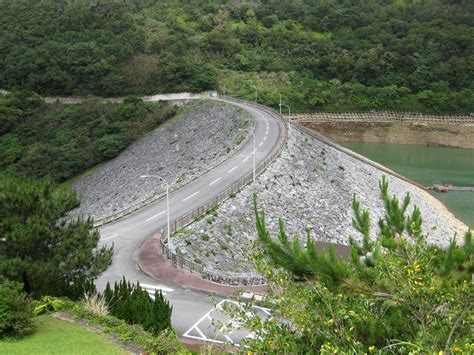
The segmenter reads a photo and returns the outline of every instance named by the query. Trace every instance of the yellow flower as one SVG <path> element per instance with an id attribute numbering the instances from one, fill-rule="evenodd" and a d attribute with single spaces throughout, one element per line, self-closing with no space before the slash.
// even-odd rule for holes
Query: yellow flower
<path id="1" fill-rule="evenodd" d="M 349 330 L 351 333 L 353 331 L 354 327 L 355 326 L 351 326 Z"/>
<path id="2" fill-rule="evenodd" d="M 332 325 L 334 323 L 334 319 L 330 319 L 324 323 L 328 324 L 326 325 Z"/>
<path id="3" fill-rule="evenodd" d="M 375 346 L 371 346 L 368 348 L 369 352 L 373 353 L 371 352 L 373 352 L 377 349 L 376 348 Z"/>
<path id="4" fill-rule="evenodd" d="M 443 355 L 444 353 L 441 349 L 438 353 L 438 355 Z"/>

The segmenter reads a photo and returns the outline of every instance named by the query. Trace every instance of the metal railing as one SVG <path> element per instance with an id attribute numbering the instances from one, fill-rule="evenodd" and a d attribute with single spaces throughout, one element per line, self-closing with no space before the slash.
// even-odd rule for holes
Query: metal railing
<path id="1" fill-rule="evenodd" d="M 213 274 L 211 271 L 205 271 L 203 265 L 189 259 L 170 250 L 161 238 L 160 240 L 161 250 L 175 266 L 182 267 L 190 271 L 198 274 L 207 279 L 214 280 L 219 279 L 231 284 L 239 284 L 256 285 L 265 283 L 264 277 L 256 277 L 254 274 L 249 277 L 241 276 L 223 276 L 218 273 Z M 188 225 L 207 212 L 239 191 L 248 184 L 253 181 L 253 173 L 250 172 L 226 189 L 197 208 L 176 219 L 170 223 L 170 233 L 173 233 L 179 229 Z M 250 106 L 256 107 L 270 114 L 278 121 L 280 134 L 277 142 L 265 159 L 258 164 L 256 168 L 256 175 L 260 174 L 270 165 L 283 149 L 287 135 L 285 123 L 277 112 L 265 106 L 233 98 L 226 98 L 226 100 Z M 168 232 L 166 228 L 162 232 L 162 236 Z"/>
<path id="2" fill-rule="evenodd" d="M 474 123 L 474 114 L 444 115 L 426 114 L 411 112 L 381 111 L 375 111 L 371 112 L 353 112 L 335 113 L 325 112 L 297 113 L 292 115 L 292 120 L 299 122 L 324 122 L 328 121 L 349 122 L 400 122 L 411 123 L 420 122 L 438 124 L 467 124 Z"/>

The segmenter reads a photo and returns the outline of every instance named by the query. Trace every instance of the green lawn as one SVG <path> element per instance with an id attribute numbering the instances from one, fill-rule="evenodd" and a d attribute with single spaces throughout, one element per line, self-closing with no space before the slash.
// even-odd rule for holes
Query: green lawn
<path id="1" fill-rule="evenodd" d="M 48 316 L 39 316 L 37 322 L 37 327 L 35 333 L 30 336 L 17 340 L 12 340 L 0 341 L 0 354 L 62 354 L 99 354 L 103 355 L 108 354 L 128 354 L 125 350 L 114 344 L 103 334 L 93 332 L 79 325 L 73 324 Z"/>

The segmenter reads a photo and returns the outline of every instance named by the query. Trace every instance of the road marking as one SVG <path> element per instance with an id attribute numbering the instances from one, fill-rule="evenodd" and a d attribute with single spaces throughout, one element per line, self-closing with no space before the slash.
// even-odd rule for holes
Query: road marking
<path id="1" fill-rule="evenodd" d="M 246 162 L 249 158 L 249 156 L 247 156 L 244 160 L 243 158 L 243 162 Z"/>
<path id="2" fill-rule="evenodd" d="M 141 287 L 148 291 L 149 290 L 160 290 L 164 292 L 173 292 L 174 290 L 174 289 L 161 285 L 160 285 L 141 284 L 140 285 Z"/>
<path id="3" fill-rule="evenodd" d="M 219 181 L 221 178 L 218 178 L 216 179 L 209 184 L 209 186 L 211 186 L 215 183 Z"/>
<path id="4" fill-rule="evenodd" d="M 148 221 L 152 220 L 154 219 L 166 212 L 166 210 L 165 210 L 145 220 Z"/>
<path id="5" fill-rule="evenodd" d="M 236 168 L 237 170 L 237 166 L 234 167 L 227 172 L 230 173 L 234 171 Z"/>
<path id="6" fill-rule="evenodd" d="M 223 306 L 225 303 L 229 304 L 233 304 L 243 311 L 245 310 L 243 303 L 240 303 L 233 300 L 224 299 L 208 311 L 183 334 L 183 337 L 219 344 L 224 344 L 223 338 L 235 346 L 240 347 L 238 343 L 239 339 L 234 340 L 230 337 L 236 329 L 237 331 L 248 333 L 244 338 L 248 338 L 255 339 L 259 337 L 256 334 L 247 329 L 242 327 L 239 319 L 234 319 L 225 311 Z M 262 320 L 272 320 L 271 310 L 267 308 L 251 305 L 253 309 L 264 313 Z M 247 297 L 250 296 L 256 300 L 259 295 L 248 293 Z M 211 326 L 204 323 L 205 320 L 211 321 Z M 250 317 L 254 316 L 251 313 L 245 312 Z M 218 327 L 218 324 L 223 324 L 223 327 Z M 230 324 L 230 329 L 225 325 Z M 258 313 L 257 316 L 262 317 Z"/>
<path id="7" fill-rule="evenodd" d="M 110 236 L 100 240 L 100 241 L 104 241 L 114 238 L 118 236 L 118 234 L 113 234 L 115 235 Z"/>
<path id="8" fill-rule="evenodd" d="M 267 135 L 264 136 L 264 142 L 267 138 Z"/>
<path id="9" fill-rule="evenodd" d="M 199 193 L 199 191 L 198 191 L 194 193 L 182 200 L 183 202 L 188 200 L 189 199 L 193 197 Z"/>
<path id="10" fill-rule="evenodd" d="M 259 147 L 262 146 L 263 142 L 262 141 L 259 145 Z"/>

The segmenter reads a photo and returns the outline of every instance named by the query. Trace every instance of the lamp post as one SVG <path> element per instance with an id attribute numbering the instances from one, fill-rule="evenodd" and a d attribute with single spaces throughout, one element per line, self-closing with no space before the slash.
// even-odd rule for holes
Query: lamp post
<path id="1" fill-rule="evenodd" d="M 280 105 L 280 109 L 281 111 L 281 106 L 284 106 L 288 108 L 288 134 L 290 134 L 291 128 L 291 111 L 289 106 L 285 104 L 281 103 Z"/>
<path id="2" fill-rule="evenodd" d="M 166 187 L 166 191 L 167 219 L 167 236 L 168 248 L 170 251 L 172 247 L 171 243 L 170 234 L 170 221 L 169 202 L 169 186 L 167 182 L 163 177 L 156 175 L 141 175 L 140 178 L 156 178 L 160 179 L 165 183 Z"/>
<path id="3" fill-rule="evenodd" d="M 239 131 L 246 131 L 252 134 L 253 138 L 253 143 L 254 148 L 253 153 L 253 182 L 255 182 L 255 178 L 256 164 L 255 160 L 256 150 L 256 145 L 255 136 L 254 132 L 248 129 L 239 129 Z"/>
<path id="4" fill-rule="evenodd" d="M 250 86 L 253 88 L 255 88 L 255 103 L 257 103 L 258 99 L 258 90 L 256 86 L 254 85 Z"/>
<path id="5" fill-rule="evenodd" d="M 281 110 L 282 102 L 282 97 L 281 92 L 279 95 L 280 99 L 279 103 L 280 113 L 280 118 L 282 115 L 282 108 Z"/>

